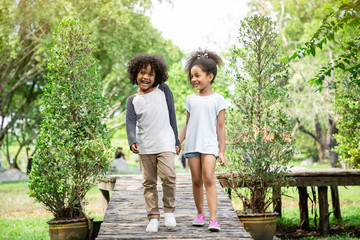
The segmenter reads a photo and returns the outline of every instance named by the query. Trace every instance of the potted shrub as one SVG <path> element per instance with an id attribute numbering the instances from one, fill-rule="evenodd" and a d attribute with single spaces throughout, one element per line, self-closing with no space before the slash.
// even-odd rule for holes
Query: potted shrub
<path id="1" fill-rule="evenodd" d="M 228 165 L 230 174 L 226 178 L 231 188 L 239 197 L 243 204 L 243 210 L 238 214 L 245 227 L 252 235 L 254 239 L 272 239 L 276 230 L 276 214 L 272 217 L 274 229 L 270 231 L 269 226 L 261 227 L 257 226 L 254 228 L 265 231 L 273 236 L 266 236 L 261 233 L 253 233 L 247 224 L 249 220 L 242 219 L 243 215 L 255 217 L 256 219 L 250 220 L 253 223 L 258 221 L 259 214 L 266 214 L 266 221 L 269 222 L 270 207 L 274 200 L 270 193 L 273 188 L 278 189 L 286 185 L 285 181 L 288 170 L 287 164 L 292 158 L 294 150 L 294 144 L 291 138 L 293 123 L 284 110 L 284 100 L 287 96 L 288 73 L 286 65 L 279 60 L 280 45 L 277 40 L 276 24 L 267 17 L 251 16 L 240 22 L 240 31 L 237 44 L 233 49 L 230 69 L 234 75 L 234 83 L 235 89 L 231 101 L 231 107 L 227 112 L 227 135 L 228 139 L 227 152 Z M 244 186 L 243 191 L 239 190 L 238 186 Z"/>
<path id="2" fill-rule="evenodd" d="M 105 99 L 102 95 L 102 86 L 96 60 L 93 55 L 94 51 L 94 42 L 87 26 L 81 23 L 76 19 L 70 19 L 59 22 L 55 33 L 48 66 L 47 84 L 43 90 L 42 105 L 43 120 L 40 127 L 36 153 L 33 158 L 33 165 L 29 180 L 30 196 L 45 205 L 46 209 L 53 213 L 54 219 L 48 221 L 51 239 L 87 239 L 92 224 L 84 209 L 86 193 L 92 188 L 97 181 L 99 176 L 103 176 L 107 170 L 112 154 L 110 147 L 110 140 L 106 126 L 102 124 L 107 110 L 107 104 Z M 64 224 L 72 225 L 64 228 Z M 78 226 L 81 230 L 74 230 Z"/>

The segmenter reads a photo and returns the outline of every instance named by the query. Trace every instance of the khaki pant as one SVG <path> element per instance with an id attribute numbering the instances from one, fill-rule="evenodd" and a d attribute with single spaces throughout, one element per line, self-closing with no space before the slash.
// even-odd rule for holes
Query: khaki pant
<path id="1" fill-rule="evenodd" d="M 163 194 L 163 210 L 166 214 L 167 212 L 173 213 L 175 210 L 175 200 L 176 178 L 174 159 L 174 153 L 170 152 L 165 152 L 157 154 L 147 154 L 139 155 L 141 160 L 143 176 L 143 182 L 142 184 L 144 188 L 145 206 L 148 215 L 148 219 L 154 219 L 154 218 L 159 220 L 160 216 L 158 205 L 157 176 L 159 176 L 162 182 Z"/>

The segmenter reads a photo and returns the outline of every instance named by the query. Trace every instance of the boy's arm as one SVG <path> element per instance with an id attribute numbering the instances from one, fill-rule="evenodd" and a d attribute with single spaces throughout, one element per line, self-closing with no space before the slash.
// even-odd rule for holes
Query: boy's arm
<path id="1" fill-rule="evenodd" d="M 136 152 L 137 148 L 136 131 L 136 115 L 134 107 L 132 102 L 135 96 L 136 95 L 133 95 L 129 97 L 127 101 L 126 114 L 126 128 L 128 141 L 131 151 L 133 151 L 134 153 L 138 153 Z"/>
<path id="2" fill-rule="evenodd" d="M 176 118 L 175 110 L 174 101 L 173 95 L 168 85 L 163 83 L 159 87 L 159 89 L 163 91 L 165 94 L 167 104 L 169 113 L 170 124 L 174 132 L 176 142 L 175 146 L 180 146 L 180 142 L 178 138 L 178 134 Z"/>

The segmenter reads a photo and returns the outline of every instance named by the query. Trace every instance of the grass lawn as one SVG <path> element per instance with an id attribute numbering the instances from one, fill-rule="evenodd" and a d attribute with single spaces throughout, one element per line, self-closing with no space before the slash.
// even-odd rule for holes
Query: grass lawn
<path id="1" fill-rule="evenodd" d="M 51 213 L 46 210 L 41 203 L 35 203 L 33 199 L 28 196 L 28 189 L 26 180 L 18 182 L 5 182 L 0 185 L 0 240 L 49 239 L 47 222 L 52 218 Z M 352 186 L 350 187 L 339 187 L 340 204 L 343 221 L 339 223 L 333 217 L 331 207 L 331 202 L 329 202 L 330 222 L 331 228 L 342 228 L 350 226 L 360 226 L 360 186 Z M 299 220 L 298 193 L 295 187 L 289 187 L 287 193 L 288 196 L 282 198 L 282 218 L 278 219 L 277 226 L 292 226 L 296 228 L 300 225 Z M 88 204 L 86 208 L 88 215 L 98 221 L 103 220 L 101 200 L 101 194 L 96 185 L 87 195 Z M 318 206 L 309 201 L 309 213 L 310 227 L 315 227 L 314 212 L 318 212 Z M 342 235 L 333 235 L 326 238 L 314 238 L 312 237 L 300 239 L 325 239 L 329 240 L 342 239 L 356 239 L 349 235 L 344 234 Z M 235 199 L 233 203 L 235 209 L 240 210 L 242 209 L 240 201 Z M 181 167 L 177 166 L 177 172 L 187 172 Z M 330 190 L 328 199 L 331 201 Z"/>
<path id="2" fill-rule="evenodd" d="M 31 240 L 50 239 L 48 229 L 47 221 L 52 220 L 52 214 L 45 209 L 42 204 L 34 202 L 34 199 L 28 196 L 28 192 L 27 181 L 22 181 L 18 182 L 3 182 L 0 186 L 0 240 Z M 88 193 L 87 198 L 89 203 L 86 208 L 86 211 L 89 216 L 94 218 L 98 221 L 103 220 L 101 200 L 101 194 L 98 188 L 94 187 Z"/>

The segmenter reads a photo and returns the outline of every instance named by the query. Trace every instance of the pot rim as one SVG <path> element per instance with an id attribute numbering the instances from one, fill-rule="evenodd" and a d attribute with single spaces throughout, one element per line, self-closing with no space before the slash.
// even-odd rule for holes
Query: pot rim
<path id="1" fill-rule="evenodd" d="M 84 217 L 82 218 L 77 218 L 67 219 L 63 219 L 59 220 L 53 219 L 47 222 L 49 224 L 59 224 L 70 223 L 74 223 L 88 221 L 86 217 L 85 219 Z M 94 218 L 90 218 L 90 219 L 92 222 Z"/>
<path id="2" fill-rule="evenodd" d="M 258 216 L 256 217 L 261 216 L 278 216 L 279 214 L 278 212 L 274 212 L 258 213 L 248 213 L 237 210 L 236 212 L 238 216 L 255 216 L 253 217 Z"/>

